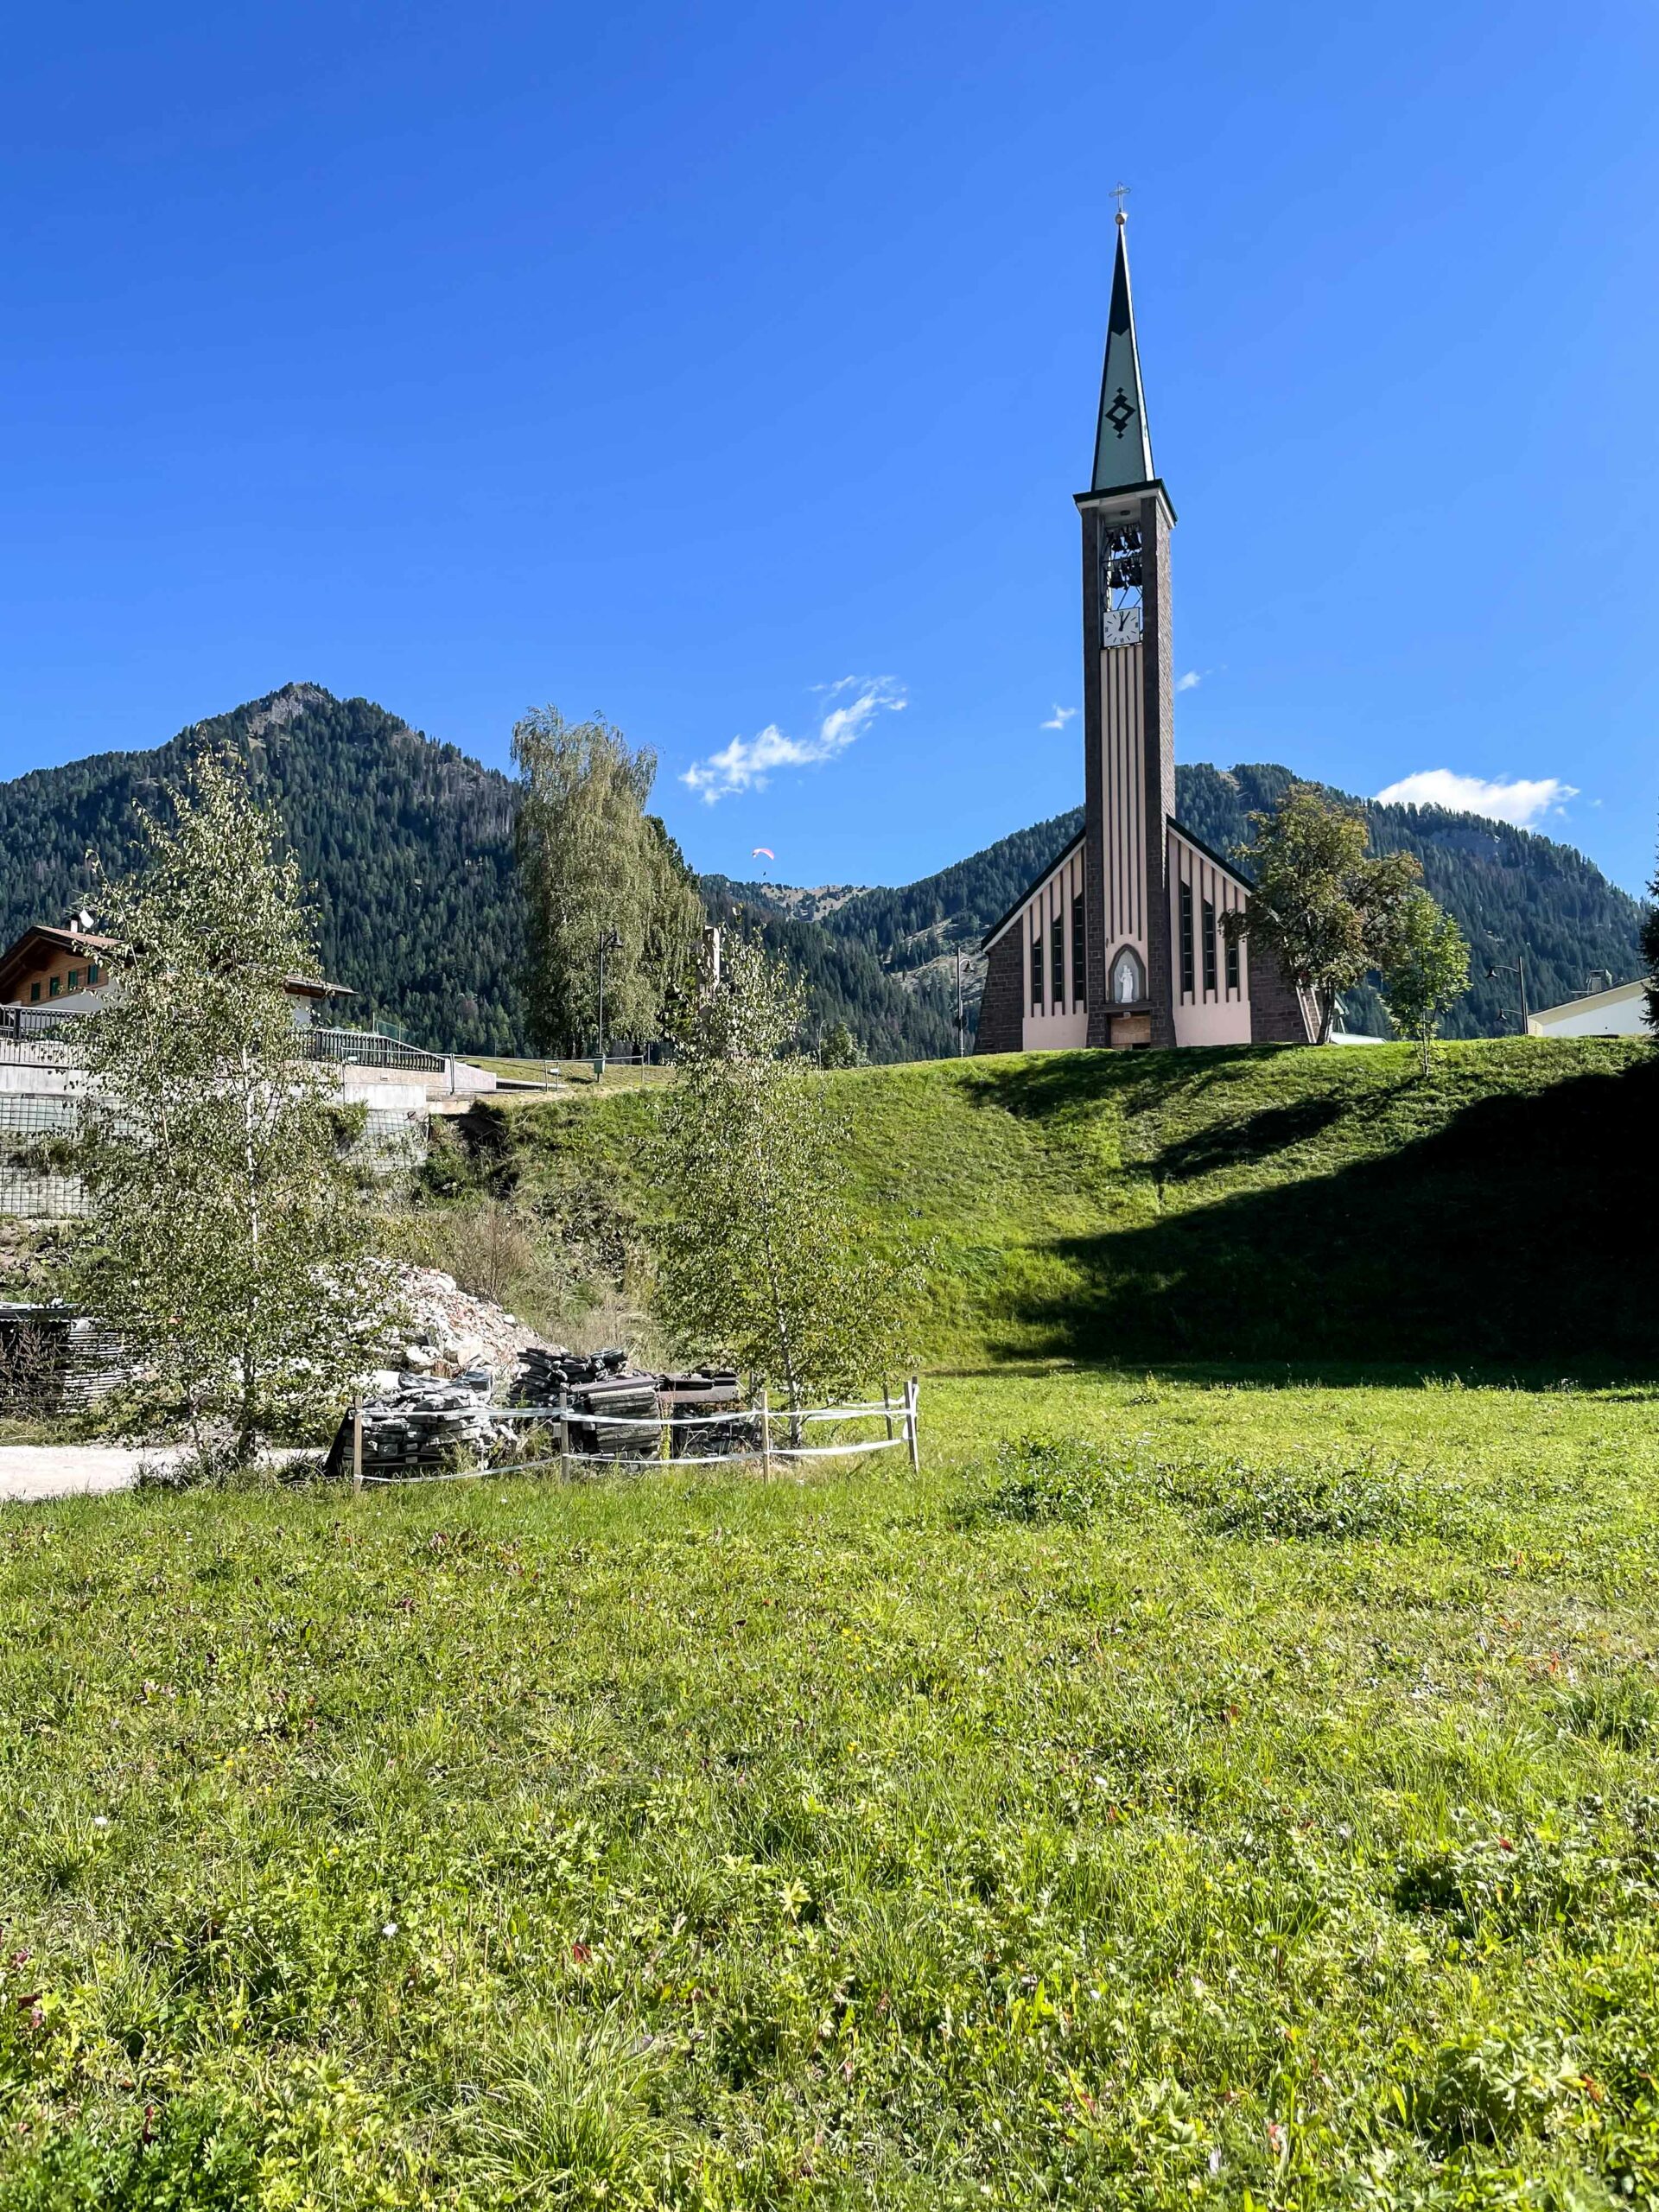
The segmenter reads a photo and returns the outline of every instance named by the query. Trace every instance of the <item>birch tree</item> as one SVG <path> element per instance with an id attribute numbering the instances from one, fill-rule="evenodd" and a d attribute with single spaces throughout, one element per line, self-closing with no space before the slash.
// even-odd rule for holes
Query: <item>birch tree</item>
<path id="1" fill-rule="evenodd" d="M 683 1356 L 723 1357 L 781 1393 L 796 1414 L 817 1394 L 879 1385 L 909 1358 L 921 1255 L 880 1245 L 852 1207 L 845 1165 L 849 1133 L 823 1076 L 798 1048 L 805 1002 L 801 982 L 753 938 L 728 937 L 721 985 L 703 988 L 681 1035 L 675 1077 L 664 1102 L 655 1167 L 668 1212 L 655 1231 L 658 1319 Z"/>
<path id="2" fill-rule="evenodd" d="M 340 1120 L 329 1071 L 302 1059 L 285 978 L 316 972 L 296 861 L 229 758 L 209 754 L 197 762 L 169 817 L 142 817 L 143 861 L 132 877 L 102 889 L 105 928 L 119 941 L 101 1010 L 75 1025 L 73 1050 L 84 1079 L 82 1168 L 92 1209 L 72 1286 L 78 1300 L 111 1321 L 142 1357 L 162 1392 L 196 1418 L 228 1418 L 240 1458 L 251 1457 L 261 1432 L 290 1425 L 363 1363 L 363 1337 L 392 1320 L 387 1272 L 370 1257 L 370 1200 L 342 1154 Z"/>

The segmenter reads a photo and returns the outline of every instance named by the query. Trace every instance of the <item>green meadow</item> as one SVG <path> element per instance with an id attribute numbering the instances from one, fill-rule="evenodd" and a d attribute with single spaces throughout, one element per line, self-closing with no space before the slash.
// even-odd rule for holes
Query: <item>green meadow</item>
<path id="1" fill-rule="evenodd" d="M 404 2207 L 1659 2207 L 1659 1406 L 1652 1253 L 1633 1198 L 1656 1063 L 1637 1047 L 1459 1046 L 1425 1084 L 1402 1052 L 1080 1056 L 849 1072 L 849 1160 L 871 1224 L 931 1251 L 921 1476 L 894 1452 L 796 1479 L 691 1470 L 575 1484 L 524 1478 L 378 1491 L 194 1491 L 0 1510 L 0 2212 Z M 434 1176 L 435 1210 L 499 1203 L 626 1274 L 651 1209 L 648 1097 L 639 1092 L 481 1109 Z"/>
<path id="2" fill-rule="evenodd" d="M 0 1516 L 2 2205 L 79 2206 L 1560 2205 L 1659 2202 L 1659 2046 L 1656 1407 L 1648 1390 L 1294 1386 L 1041 1370 L 928 1382 L 924 1475 L 880 1459 L 810 1483 L 689 1474 L 565 1487 L 525 1480 L 369 1493 L 133 1497 Z"/>

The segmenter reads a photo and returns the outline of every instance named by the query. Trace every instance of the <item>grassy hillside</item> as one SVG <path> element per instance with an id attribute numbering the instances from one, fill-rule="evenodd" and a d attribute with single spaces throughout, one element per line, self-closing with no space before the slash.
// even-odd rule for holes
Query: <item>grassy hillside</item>
<path id="1" fill-rule="evenodd" d="M 1406 1047 L 1013 1056 L 850 1071 L 830 1079 L 850 1120 L 850 1160 L 871 1218 L 934 1245 L 930 1338 L 936 1362 L 1027 1356 L 1141 1361 L 1409 1362 L 1455 1369 L 1497 1363 L 1648 1366 L 1659 1360 L 1659 1255 L 1634 1192 L 1659 1111 L 1659 1055 L 1641 1043 L 1511 1040 L 1446 1046 L 1425 1081 Z M 650 1102 L 638 1097 L 493 1109 L 480 1119 L 502 1174 L 535 1192 L 597 1191 L 636 1224 L 652 1203 L 639 1174 Z"/>
<path id="2" fill-rule="evenodd" d="M 7 2212 L 473 2212 L 1027 2208 L 1562 2208 L 1659 2202 L 1653 1623 L 1659 1603 L 1659 1457 L 1651 1394 L 1192 1388 L 1047 1376 L 929 1384 L 923 1478 L 875 1465 L 804 1484 L 687 1474 L 579 1486 L 504 1480 L 387 1493 L 118 1498 L 0 1513 L 0 2207 Z"/>

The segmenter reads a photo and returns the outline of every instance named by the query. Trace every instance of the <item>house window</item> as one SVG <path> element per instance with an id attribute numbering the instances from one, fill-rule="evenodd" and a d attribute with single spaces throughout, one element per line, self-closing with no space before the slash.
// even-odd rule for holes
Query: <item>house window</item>
<path id="1" fill-rule="evenodd" d="M 1217 974 L 1215 907 L 1212 900 L 1205 899 L 1203 903 L 1203 960 L 1204 988 L 1206 995 L 1214 994 L 1217 988 Z"/>
<path id="2" fill-rule="evenodd" d="M 1072 985 L 1071 995 L 1074 1009 L 1084 1007 L 1086 1002 L 1086 977 L 1084 899 L 1081 893 L 1072 899 Z"/>
<path id="3" fill-rule="evenodd" d="M 1065 970 L 1065 937 L 1063 914 L 1057 911 L 1051 920 L 1051 1003 L 1057 1012 L 1064 1009 Z"/>
<path id="4" fill-rule="evenodd" d="M 67 981 L 67 988 L 70 992 L 77 991 L 80 988 L 81 979 L 80 969 L 72 969 L 68 971 Z"/>
<path id="5" fill-rule="evenodd" d="M 60 995 L 62 981 L 61 977 L 54 975 L 49 979 L 48 997 L 55 997 Z"/>
<path id="6" fill-rule="evenodd" d="M 100 970 L 99 963 L 95 962 L 89 964 L 86 973 L 86 985 L 89 989 L 96 987 L 99 980 Z"/>
<path id="7" fill-rule="evenodd" d="M 40 1002 L 41 984 L 37 981 L 30 984 L 29 991 L 30 1003 L 35 1003 Z"/>
<path id="8" fill-rule="evenodd" d="M 1042 1010 L 1043 991 L 1043 939 L 1039 924 L 1031 939 L 1030 950 L 1031 973 L 1031 1001 L 1033 1013 L 1039 1013 Z"/>
<path id="9" fill-rule="evenodd" d="M 1239 993 L 1241 987 L 1239 944 L 1236 941 L 1230 938 L 1226 942 L 1225 955 L 1226 988 L 1230 995 Z"/>
<path id="10" fill-rule="evenodd" d="M 1190 883 L 1183 881 L 1180 887 L 1180 987 L 1183 996 L 1191 996 L 1195 995 L 1194 924 L 1192 889 Z"/>

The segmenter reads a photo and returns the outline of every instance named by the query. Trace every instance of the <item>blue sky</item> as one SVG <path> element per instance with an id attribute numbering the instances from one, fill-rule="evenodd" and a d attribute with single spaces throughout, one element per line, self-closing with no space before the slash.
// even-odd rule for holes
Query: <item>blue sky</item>
<path id="1" fill-rule="evenodd" d="M 1112 184 L 1128 180 L 1138 319 L 1156 460 L 1174 499 L 1180 757 L 1274 760 L 1368 793 L 1438 771 L 1582 848 L 1632 889 L 1650 874 L 1659 799 L 1659 477 L 1652 401 L 1659 347 L 1659 11 L 1629 5 L 1255 6 L 631 4 L 124 6 L 70 3 L 12 22 L 0 185 L 7 332 L 0 356 L 0 774 L 165 735 L 295 677 L 365 696 L 497 763 L 530 702 L 607 714 L 661 755 L 658 800 L 696 865 L 743 874 L 763 842 L 782 881 L 906 880 L 1081 798 L 1077 527 L 1108 303 Z"/>

